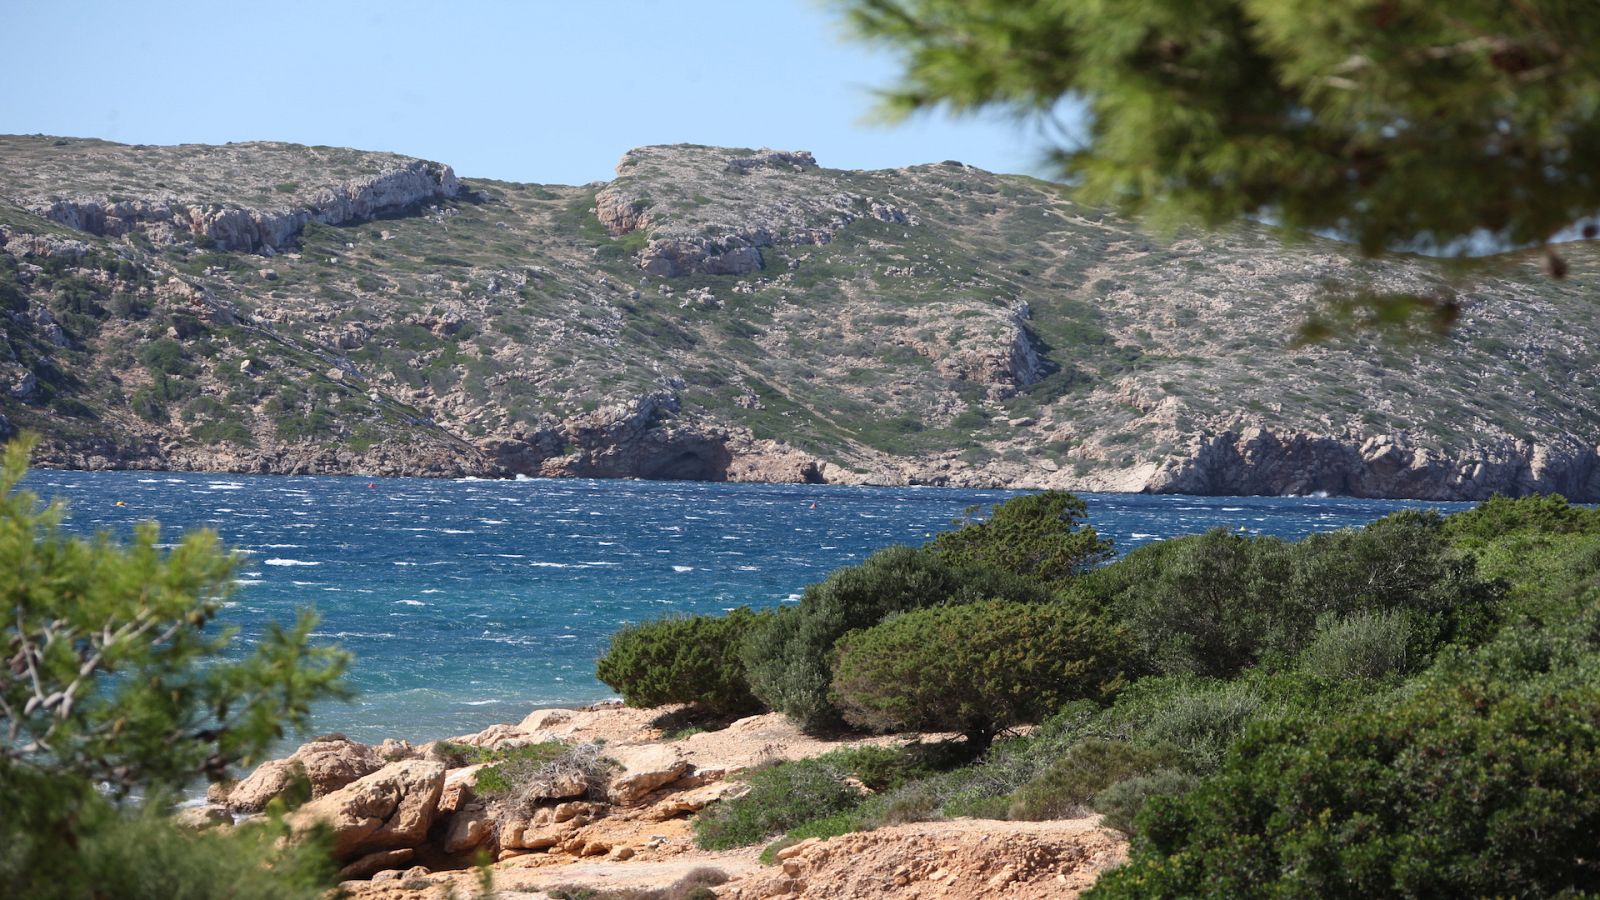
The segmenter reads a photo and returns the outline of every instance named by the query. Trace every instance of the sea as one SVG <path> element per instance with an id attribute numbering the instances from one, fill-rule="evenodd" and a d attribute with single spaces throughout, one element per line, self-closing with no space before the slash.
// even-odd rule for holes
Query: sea
<path id="1" fill-rule="evenodd" d="M 69 531 L 127 537 L 142 520 L 160 521 L 164 543 L 195 527 L 214 530 L 242 559 L 219 624 L 238 628 L 241 651 L 272 622 L 291 622 L 300 608 L 313 607 L 321 618 L 315 637 L 351 651 L 353 700 L 326 703 L 316 710 L 314 729 L 372 742 L 388 737 L 422 741 L 469 733 L 498 722 L 516 722 L 536 708 L 586 704 L 614 695 L 593 673 L 609 634 L 625 624 L 675 613 L 719 613 L 746 604 L 761 609 L 796 602 L 805 586 L 890 544 L 917 544 L 952 526 L 970 509 L 1000 502 L 1015 492 L 911 487 L 814 486 L 558 479 L 504 480 L 267 476 L 35 470 L 23 484 L 43 498 L 66 501 Z M 1199 497 L 1175 495 L 1085 494 L 1089 523 L 1123 552 L 1150 541 L 1216 527 L 1289 537 L 1361 525 L 1397 509 L 1429 507 L 1450 511 L 1467 505 L 1325 497 Z"/>

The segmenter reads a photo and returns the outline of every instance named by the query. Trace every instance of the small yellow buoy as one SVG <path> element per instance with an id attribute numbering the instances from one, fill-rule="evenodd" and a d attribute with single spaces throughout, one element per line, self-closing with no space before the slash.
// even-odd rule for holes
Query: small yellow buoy
<path id="1" fill-rule="evenodd" d="M 116 507 L 121 507 L 125 506 L 125 505 L 124 501 L 120 501 L 120 500 L 115 503 Z"/>

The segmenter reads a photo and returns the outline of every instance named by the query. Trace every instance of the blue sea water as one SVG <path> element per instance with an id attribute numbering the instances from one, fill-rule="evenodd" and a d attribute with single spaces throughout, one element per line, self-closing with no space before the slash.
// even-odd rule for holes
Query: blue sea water
<path id="1" fill-rule="evenodd" d="M 220 617 L 250 642 L 269 621 L 291 621 L 298 607 L 314 606 L 322 616 L 317 637 L 342 645 L 356 656 L 349 678 L 359 697 L 319 708 L 315 727 L 372 742 L 387 737 L 427 740 L 470 732 L 496 722 L 518 720 L 535 707 L 586 703 L 611 695 L 594 677 L 594 661 L 616 627 L 671 612 L 718 612 L 744 604 L 764 608 L 796 600 L 801 589 L 832 570 L 894 543 L 917 543 L 948 527 L 968 506 L 1002 501 L 1008 491 L 571 480 L 498 481 L 35 471 L 25 485 L 44 497 L 68 501 L 70 530 L 127 536 L 138 521 L 156 519 L 169 541 L 188 528 L 209 527 L 244 555 L 235 592 Z M 1289 537 L 1362 524 L 1399 508 L 1459 505 L 1333 498 L 1208 497 L 1087 494 L 1090 522 L 1122 552 L 1152 540 L 1223 526 Z"/>

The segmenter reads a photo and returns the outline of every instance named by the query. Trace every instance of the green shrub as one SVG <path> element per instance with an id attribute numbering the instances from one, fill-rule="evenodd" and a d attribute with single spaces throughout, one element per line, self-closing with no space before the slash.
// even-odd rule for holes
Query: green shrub
<path id="1" fill-rule="evenodd" d="M 1040 719 L 1072 699 L 1106 700 L 1122 682 L 1118 636 L 1095 620 L 1064 604 L 1022 604 L 997 600 L 908 612 L 865 630 L 846 635 L 838 644 L 832 698 L 851 724 L 881 730 L 911 729 L 961 732 L 976 751 L 987 747 L 995 733 L 1015 725 Z"/>
<path id="2" fill-rule="evenodd" d="M 1084 522 L 1087 510 L 1082 500 L 1064 491 L 1047 491 L 1013 498 L 992 507 L 987 520 L 971 520 L 962 528 L 941 534 L 929 544 L 929 550 L 954 566 L 982 566 L 1005 571 L 1042 584 L 1059 587 L 1086 570 L 1111 558 L 1112 544 Z"/>
<path id="3" fill-rule="evenodd" d="M 188 361 L 186 352 L 180 343 L 170 338 L 164 337 L 151 342 L 140 352 L 140 361 L 152 374 L 183 375 L 190 373 L 194 368 Z"/>
<path id="4" fill-rule="evenodd" d="M 1040 820 L 1078 817 L 1086 813 L 1092 797 L 1113 785 L 1133 777 L 1176 765 L 1180 760 L 1180 753 L 1171 746 L 1141 747 L 1126 742 L 1092 738 L 1074 745 L 1048 769 L 1014 794 L 1008 807 L 1008 818 L 1016 820 Z"/>
<path id="5" fill-rule="evenodd" d="M 703 849 L 726 849 L 759 843 L 802 823 L 853 808 L 861 802 L 863 794 L 846 780 L 851 773 L 829 754 L 811 759 L 779 763 L 759 768 L 745 775 L 751 790 L 739 797 L 722 801 L 701 812 L 695 821 L 696 844 Z"/>
<path id="6" fill-rule="evenodd" d="M 1090 801 L 1091 807 L 1102 815 L 1101 825 L 1119 830 L 1131 837 L 1137 834 L 1135 822 L 1138 814 L 1150 799 L 1156 797 L 1177 797 L 1193 789 L 1200 782 L 1197 777 L 1180 769 L 1164 768 L 1142 775 L 1138 775 L 1115 783 L 1097 793 Z"/>
<path id="7" fill-rule="evenodd" d="M 1379 610 L 1357 613 L 1341 619 L 1324 619 L 1300 659 L 1300 666 L 1311 675 L 1332 681 L 1348 679 L 1381 679 L 1405 674 L 1417 667 L 1411 645 L 1413 633 L 1409 615 L 1405 611 Z"/>
<path id="8" fill-rule="evenodd" d="M 732 715 L 760 710 L 760 702 L 751 694 L 739 650 L 747 633 L 761 618 L 747 607 L 741 607 L 724 616 L 671 617 L 625 627 L 612 636 L 608 648 L 596 664 L 599 679 L 620 692 L 628 706 L 648 708 L 678 703 L 691 703 L 714 715 Z"/>
<path id="9" fill-rule="evenodd" d="M 1600 534 L 1600 509 L 1572 506 L 1561 495 L 1544 495 L 1513 499 L 1497 495 L 1470 510 L 1449 516 L 1444 523 L 1444 534 L 1452 541 L 1462 546 L 1477 547 L 1517 532 L 1531 532 L 1549 535 L 1558 534 Z"/>
<path id="10" fill-rule="evenodd" d="M 1043 598 L 1039 589 L 1011 575 L 988 568 L 956 569 L 928 552 L 898 545 L 873 554 L 860 564 L 833 571 L 824 581 L 807 588 L 797 606 L 785 607 L 752 627 L 740 650 L 752 692 L 769 708 L 781 711 L 806 728 L 827 728 L 842 725 L 842 718 L 829 699 L 834 643 L 849 631 L 871 627 L 891 613 L 993 597 L 1027 601 Z"/>
<path id="11" fill-rule="evenodd" d="M 1159 542 L 1139 548 L 1120 561 L 1079 579 L 1072 593 L 1081 602 L 1107 610 L 1129 626 L 1150 669 L 1227 678 L 1259 663 L 1286 664 L 1301 652 L 1322 616 L 1345 617 L 1368 610 L 1407 610 L 1413 646 L 1425 652 L 1451 640 L 1478 641 L 1490 634 L 1506 586 L 1478 577 L 1473 559 L 1454 551 L 1444 538 L 1441 519 L 1435 514 L 1405 510 L 1358 529 L 1315 535 L 1293 544 L 1269 537 L 1250 537 L 1215 529 L 1202 535 Z"/>
<path id="12" fill-rule="evenodd" d="M 1600 704 L 1595 703 L 1600 680 L 1563 673 L 1530 680 L 1507 680 L 1482 673 L 1434 679 L 1387 708 L 1376 704 L 1331 718 L 1312 713 L 1252 732 L 1219 773 L 1185 796 L 1152 799 L 1135 820 L 1140 839 L 1128 864 L 1105 875 L 1090 896 L 1101 898 L 1164 896 L 1252 897 L 1305 896 L 1579 896 L 1600 890 L 1600 872 L 1593 863 L 1600 818 Z"/>

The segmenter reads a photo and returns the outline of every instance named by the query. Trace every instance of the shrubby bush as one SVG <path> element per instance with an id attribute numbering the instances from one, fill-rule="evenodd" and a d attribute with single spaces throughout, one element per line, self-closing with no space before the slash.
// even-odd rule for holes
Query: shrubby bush
<path id="1" fill-rule="evenodd" d="M 988 568 L 957 568 L 926 551 L 900 546 L 876 552 L 860 564 L 835 570 L 825 580 L 806 589 L 797 605 L 781 609 L 752 628 L 741 651 L 752 692 L 771 709 L 781 711 L 806 728 L 827 728 L 842 724 L 842 717 L 828 698 L 832 677 L 831 659 L 835 642 L 849 631 L 871 627 L 892 613 L 995 597 L 1020 601 L 1044 600 L 1043 591 L 1011 574 Z"/>
<path id="2" fill-rule="evenodd" d="M 1356 613 L 1344 618 L 1324 618 L 1300 659 L 1300 666 L 1309 674 L 1332 681 L 1351 679 L 1381 679 L 1408 674 L 1415 666 L 1415 657 L 1412 651 L 1413 630 L 1409 613 L 1398 610 L 1377 610 Z"/>
<path id="3" fill-rule="evenodd" d="M 1517 532 L 1530 532 L 1548 535 L 1565 534 L 1600 534 L 1600 509 L 1571 506 L 1565 498 L 1558 495 L 1534 496 L 1516 499 L 1496 495 L 1473 509 L 1449 516 L 1444 523 L 1444 531 L 1447 538 L 1463 546 L 1479 546 Z"/>
<path id="4" fill-rule="evenodd" d="M 1074 577 L 1112 558 L 1112 545 L 1085 523 L 1087 508 L 1082 500 L 1070 493 L 1052 490 L 1016 497 L 991 507 L 985 520 L 972 519 L 978 508 L 969 509 L 969 520 L 962 528 L 940 534 L 927 546 L 930 551 L 956 567 L 983 567 L 1004 571 L 1053 588 L 1065 587 Z"/>
<path id="5" fill-rule="evenodd" d="M 1406 611 L 1415 661 L 1421 661 L 1436 647 L 1453 640 L 1479 641 L 1493 630 L 1493 614 L 1504 595 L 1504 585 L 1477 576 L 1473 559 L 1454 550 L 1445 538 L 1440 517 L 1434 514 L 1404 510 L 1362 528 L 1310 536 L 1295 543 L 1222 531 L 1150 544 L 1079 580 L 1072 590 L 1077 601 L 1103 609 L 1130 627 L 1147 665 L 1155 671 L 1227 678 L 1257 664 L 1285 665 L 1300 653 L 1322 617 L 1342 618 L 1369 611 Z"/>
<path id="6" fill-rule="evenodd" d="M 871 628 L 848 634 L 838 642 L 832 697 L 849 723 L 870 729 L 953 731 L 963 734 L 974 751 L 985 749 L 1000 730 L 1043 718 L 1070 700 L 1109 698 L 1121 683 L 1117 635 L 1098 621 L 1065 604 L 1025 604 L 1001 601 L 983 601 L 916 611 L 891 618 Z"/>
<path id="7" fill-rule="evenodd" d="M 1182 755 L 1172 746 L 1141 747 L 1127 742 L 1092 738 L 1075 744 L 1042 774 L 1018 790 L 1011 798 L 1007 817 L 1014 820 L 1039 820 L 1077 817 L 1086 814 L 1092 797 L 1120 782 L 1179 764 Z"/>
<path id="8" fill-rule="evenodd" d="M 759 843 L 802 823 L 853 808 L 862 802 L 864 794 L 847 780 L 852 773 L 844 760 L 830 753 L 810 759 L 778 763 L 756 769 L 745 776 L 751 789 L 742 796 L 722 801 L 704 810 L 695 820 L 696 844 L 703 849 L 726 849 Z"/>
<path id="9" fill-rule="evenodd" d="M 597 677 L 618 691 L 629 706 L 647 708 L 679 703 L 693 704 L 711 715 L 728 716 L 760 710 L 761 704 L 751 692 L 740 651 L 744 638 L 762 617 L 743 606 L 724 616 L 681 616 L 626 626 L 611 636 L 609 647 L 597 663 Z"/>
<path id="10" fill-rule="evenodd" d="M 1600 871 L 1594 868 L 1595 834 L 1600 833 L 1600 796 L 1591 788 L 1600 776 L 1600 681 L 1547 676 L 1530 681 L 1508 681 L 1479 674 L 1462 679 L 1439 678 L 1393 703 L 1349 711 L 1330 721 L 1312 712 L 1252 732 L 1219 772 L 1186 796 L 1152 798 L 1136 820 L 1139 839 L 1131 862 L 1103 877 L 1090 896 L 1103 898 L 1162 896 L 1546 896 L 1600 891 Z"/>
<path id="11" fill-rule="evenodd" d="M 1121 831 L 1130 837 L 1138 835 L 1136 821 L 1139 813 L 1150 800 L 1157 797 L 1175 797 L 1185 794 L 1200 783 L 1200 777 L 1178 768 L 1163 768 L 1119 781 L 1094 794 L 1089 805 L 1102 815 L 1101 825 Z"/>

